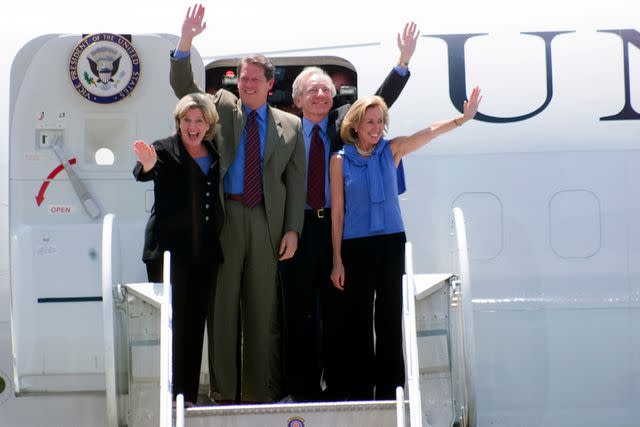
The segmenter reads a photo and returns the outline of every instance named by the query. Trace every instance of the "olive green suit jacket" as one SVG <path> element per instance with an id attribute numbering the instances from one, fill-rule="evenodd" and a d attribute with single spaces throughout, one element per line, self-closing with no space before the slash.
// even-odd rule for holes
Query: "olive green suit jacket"
<path id="1" fill-rule="evenodd" d="M 271 243 L 276 256 L 284 233 L 290 231 L 301 233 L 304 219 L 306 159 L 305 148 L 300 119 L 296 116 L 268 106 L 267 131 L 264 152 L 262 181 L 264 201 Z M 215 138 L 220 158 L 220 174 L 221 182 L 235 158 L 246 120 L 240 99 L 227 90 L 221 89 L 216 94 L 211 96 L 217 108 L 219 116 L 220 132 Z M 190 58 L 176 59 L 171 56 L 170 81 L 175 94 L 180 98 L 190 93 L 203 92 L 194 81 L 190 62 Z M 219 191 L 220 200 L 224 200 L 223 188 L 220 184 Z"/>

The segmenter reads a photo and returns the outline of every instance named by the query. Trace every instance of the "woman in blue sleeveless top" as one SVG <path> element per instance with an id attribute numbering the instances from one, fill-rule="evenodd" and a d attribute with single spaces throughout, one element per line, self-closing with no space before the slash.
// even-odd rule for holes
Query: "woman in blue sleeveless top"
<path id="1" fill-rule="evenodd" d="M 345 331 L 349 348 L 342 349 L 347 367 L 348 400 L 384 400 L 395 399 L 395 388 L 405 383 L 402 341 L 402 276 L 404 272 L 404 244 L 406 240 L 398 199 L 396 169 L 402 157 L 420 148 L 441 134 L 455 129 L 474 117 L 481 99 L 477 86 L 464 104 L 464 114 L 453 119 L 436 123 L 409 136 L 402 136 L 388 140 L 383 137 L 388 120 L 388 109 L 381 97 L 373 96 L 361 99 L 354 103 L 345 117 L 340 133 L 346 143 L 343 149 L 331 157 L 330 166 L 333 266 L 331 279 L 335 287 L 344 291 L 345 305 Z"/>

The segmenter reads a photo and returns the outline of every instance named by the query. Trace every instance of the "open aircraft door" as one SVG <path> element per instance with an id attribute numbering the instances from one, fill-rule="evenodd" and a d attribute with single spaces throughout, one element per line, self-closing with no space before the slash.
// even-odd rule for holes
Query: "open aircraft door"
<path id="1" fill-rule="evenodd" d="M 177 101 L 169 85 L 169 51 L 176 46 L 177 37 L 169 35 L 120 35 L 102 33 L 87 35 L 47 35 L 35 39 L 22 48 L 16 57 L 11 69 L 9 192 L 9 220 L 14 382 L 16 393 L 101 391 L 105 389 L 103 329 L 100 262 L 102 217 L 107 211 L 117 215 L 121 282 L 142 282 L 147 279 L 141 259 L 144 227 L 153 203 L 152 183 L 134 183 L 131 171 L 135 161 L 131 143 L 138 138 L 149 143 L 176 131 L 172 113 Z M 192 57 L 197 82 L 204 84 L 204 69 L 201 58 L 195 51 Z"/>

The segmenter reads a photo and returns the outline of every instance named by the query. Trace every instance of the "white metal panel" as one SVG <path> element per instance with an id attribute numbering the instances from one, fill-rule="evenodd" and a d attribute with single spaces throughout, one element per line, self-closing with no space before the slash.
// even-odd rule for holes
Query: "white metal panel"
<path id="1" fill-rule="evenodd" d="M 637 159 L 637 152 L 569 152 L 550 155 L 528 153 L 496 156 L 488 155 L 453 157 L 427 156 L 407 159 L 408 192 L 401 202 L 408 236 L 422 256 L 415 259 L 418 271 L 451 271 L 447 253 L 438 249 L 449 245 L 451 231 L 447 207 L 463 192 L 490 192 L 498 197 L 503 207 L 504 248 L 498 257 L 488 260 L 475 258 L 471 247 L 476 329 L 478 406 L 480 424 L 539 426 L 593 424 L 593 420 L 611 418 L 611 425 L 630 425 L 622 414 L 639 387 L 632 360 L 638 360 L 638 328 L 631 321 L 633 314 L 626 309 L 632 297 L 637 302 L 637 281 L 627 279 L 627 268 L 638 269 L 625 256 L 628 238 L 638 235 L 636 222 L 630 230 L 624 216 L 627 203 L 637 207 L 633 197 L 625 195 L 624 187 L 633 183 L 633 179 L 625 180 L 625 157 L 632 156 Z M 600 201 L 602 232 L 601 249 L 591 258 L 575 260 L 558 257 L 550 245 L 550 202 L 556 193 L 577 188 L 592 192 Z M 584 236 L 574 233 L 565 235 L 564 247 L 578 248 Z M 473 235 L 474 217 L 469 217 L 469 233 Z M 569 206 L 560 215 L 570 215 L 574 208 Z"/>
<path id="2" fill-rule="evenodd" d="M 4 378 L 9 381 L 7 391 L 0 395 L 0 425 L 10 427 L 67 426 L 106 427 L 104 414 L 105 410 L 104 393 L 80 393 L 16 396 L 14 394 L 15 390 L 11 383 L 12 361 L 12 353 L 2 351 L 0 355 L 0 370 Z M 9 326 L 8 322 L 0 322 L 0 348 L 11 348 Z"/>

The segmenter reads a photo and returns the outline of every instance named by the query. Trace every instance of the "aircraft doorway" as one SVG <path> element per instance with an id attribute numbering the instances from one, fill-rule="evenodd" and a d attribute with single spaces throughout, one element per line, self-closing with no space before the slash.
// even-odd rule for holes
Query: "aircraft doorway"
<path id="1" fill-rule="evenodd" d="M 274 85 L 268 97 L 268 103 L 272 106 L 296 115 L 301 116 L 301 112 L 294 104 L 292 96 L 292 85 L 294 80 L 305 67 L 312 66 L 317 66 L 323 69 L 331 76 L 337 91 L 333 107 L 336 108 L 347 103 L 353 103 L 357 98 L 357 74 L 353 65 L 349 62 L 341 58 L 332 56 L 317 56 L 313 57 L 282 57 L 270 58 L 275 66 L 275 80 Z M 237 96 L 237 64 L 241 61 L 240 57 L 217 60 L 212 62 L 206 66 L 206 92 L 213 94 L 223 87 Z"/>

